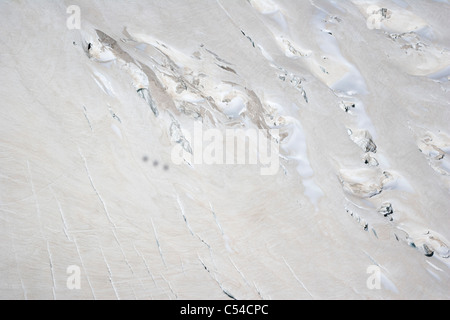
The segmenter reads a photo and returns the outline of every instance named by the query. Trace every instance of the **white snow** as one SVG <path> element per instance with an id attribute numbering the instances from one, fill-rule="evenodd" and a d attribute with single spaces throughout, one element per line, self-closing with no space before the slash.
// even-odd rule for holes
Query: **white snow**
<path id="1" fill-rule="evenodd" d="M 0 299 L 230 299 L 360 299 L 450 299 L 450 152 L 450 51 L 450 4 L 447 0 L 431 1 L 402 0 L 302 1 L 280 0 L 222 1 L 172 0 L 118 1 L 85 0 L 61 1 L 0 1 Z M 208 143 L 197 144 L 192 133 L 199 126 L 219 135 L 229 130 L 262 130 L 271 146 L 279 147 L 279 170 L 273 175 L 260 174 L 268 163 L 238 165 L 189 161 L 188 156 L 175 163 L 171 156 L 174 150 L 201 155 Z M 367 285 L 369 266 L 381 266 L 381 288 L 372 290 Z M 68 28 L 68 5 L 80 7 L 80 29 Z M 378 211 L 389 203 L 394 211 L 386 217 Z M 78 275 L 81 284 L 79 289 L 66 285 Z"/>

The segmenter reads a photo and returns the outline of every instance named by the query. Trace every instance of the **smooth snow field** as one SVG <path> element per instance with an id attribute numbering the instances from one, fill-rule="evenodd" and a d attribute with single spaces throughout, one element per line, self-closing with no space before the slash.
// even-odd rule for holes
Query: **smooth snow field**
<path id="1" fill-rule="evenodd" d="M 114 0 L 0 0 L 0 299 L 34 299 L 275 300 L 330 299 L 450 299 L 450 0 Z"/>

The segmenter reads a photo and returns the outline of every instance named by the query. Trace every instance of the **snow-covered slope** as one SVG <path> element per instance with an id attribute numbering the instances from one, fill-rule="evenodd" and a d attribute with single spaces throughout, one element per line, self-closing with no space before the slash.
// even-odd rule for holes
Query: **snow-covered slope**
<path id="1" fill-rule="evenodd" d="M 235 0 L 93 1 L 4 1 L 0 2 L 0 298 L 7 299 L 450 299 L 450 51 L 449 1 L 404 0 L 352 1 Z M 263 150 L 257 150 L 257 164 L 210 163 L 207 151 L 199 145 L 197 132 L 216 135 L 237 129 L 263 133 L 260 138 L 280 152 L 263 162 Z M 264 171 L 269 164 L 280 170 Z M 247 152 L 250 158 L 254 151 L 249 144 Z"/>

